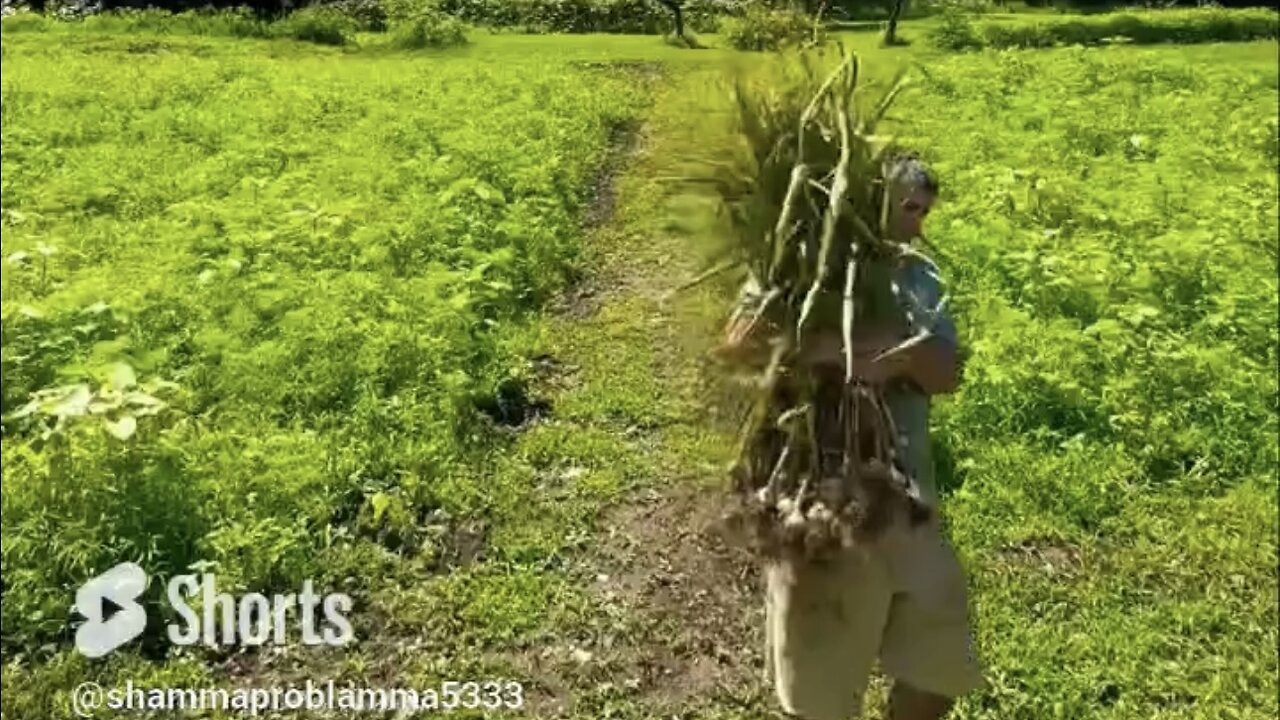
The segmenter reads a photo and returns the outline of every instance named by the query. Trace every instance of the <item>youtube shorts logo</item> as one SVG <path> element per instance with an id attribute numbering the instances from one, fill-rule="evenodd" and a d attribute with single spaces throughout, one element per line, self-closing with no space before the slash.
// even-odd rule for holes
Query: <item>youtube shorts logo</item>
<path id="1" fill-rule="evenodd" d="M 146 614 L 144 608 L 136 602 L 147 586 L 146 572 L 137 564 L 125 562 L 118 565 L 85 583 L 76 593 L 75 610 L 87 619 L 77 630 L 75 638 L 76 647 L 84 655 L 91 658 L 101 657 L 140 635 L 146 627 Z"/>

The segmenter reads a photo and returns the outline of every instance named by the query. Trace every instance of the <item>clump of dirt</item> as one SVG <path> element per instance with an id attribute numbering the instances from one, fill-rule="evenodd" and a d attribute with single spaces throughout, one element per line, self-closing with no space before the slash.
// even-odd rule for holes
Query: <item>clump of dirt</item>
<path id="1" fill-rule="evenodd" d="M 596 313 L 603 303 L 604 299 L 596 286 L 596 281 L 592 278 L 584 278 L 577 281 L 561 296 L 555 299 L 550 305 L 550 312 L 575 320 L 582 320 L 590 317 Z"/>
<path id="2" fill-rule="evenodd" d="M 531 384 L 539 394 L 546 394 L 551 395 L 564 392 L 578 387 L 581 383 L 581 367 L 567 363 L 551 354 L 547 353 L 542 353 L 528 358 L 527 365 L 532 379 Z"/>
<path id="3" fill-rule="evenodd" d="M 493 394 L 476 398 L 474 402 L 477 409 L 499 425 L 509 427 L 519 427 L 536 418 L 550 414 L 552 407 L 547 399 L 531 397 L 526 383 L 518 378 L 506 378 L 497 385 Z"/>
<path id="4" fill-rule="evenodd" d="M 1085 561 L 1080 548 L 1072 544 L 1054 540 L 1030 540 L 1001 549 L 1001 556 L 1009 562 L 1021 565 L 1037 567 L 1045 572 L 1057 575 L 1072 576 L 1079 574 L 1083 569 Z"/>
<path id="5" fill-rule="evenodd" d="M 488 525 L 482 521 L 455 523 L 444 537 L 441 549 L 436 559 L 436 571 L 451 570 L 469 566 L 484 559 L 488 542 Z"/>

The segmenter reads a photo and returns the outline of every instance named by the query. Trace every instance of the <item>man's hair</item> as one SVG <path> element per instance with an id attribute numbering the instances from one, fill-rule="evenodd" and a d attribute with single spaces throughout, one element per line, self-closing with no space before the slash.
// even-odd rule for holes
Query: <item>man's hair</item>
<path id="1" fill-rule="evenodd" d="M 900 153 L 891 157 L 885 164 L 884 176 L 889 185 L 900 184 L 911 189 L 923 190 L 932 195 L 938 195 L 940 184 L 937 177 L 927 165 L 922 161 L 917 153 L 912 151 Z"/>

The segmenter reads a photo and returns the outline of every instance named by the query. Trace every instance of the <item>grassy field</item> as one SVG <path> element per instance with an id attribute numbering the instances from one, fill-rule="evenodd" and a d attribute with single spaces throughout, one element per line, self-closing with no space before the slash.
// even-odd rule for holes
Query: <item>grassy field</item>
<path id="1" fill-rule="evenodd" d="M 72 717 L 66 692 L 83 680 L 252 686 L 310 680 L 424 687 L 444 679 L 516 678 L 526 685 L 525 717 L 746 719 L 771 716 L 772 696 L 762 681 L 760 594 L 754 567 L 709 528 L 732 443 L 703 354 L 726 308 L 723 287 L 673 297 L 723 230 L 711 199 L 681 179 L 734 149 L 724 78 L 769 58 L 714 50 L 679 52 L 650 37 L 482 36 L 469 47 L 433 53 L 321 48 L 280 41 L 24 33 L 3 36 L 3 645 L 3 718 Z M 990 686 L 961 703 L 957 718 L 1267 718 L 1277 716 L 1277 126 L 1276 43 L 933 55 L 922 47 L 874 49 L 869 34 L 846 34 L 880 77 L 911 64 L 918 86 L 900 102 L 894 124 L 941 171 L 944 201 L 931 221 L 968 358 L 962 390 L 934 406 L 947 523 L 972 577 L 978 643 Z M 205 562 L 228 590 L 295 590 L 306 577 L 355 597 L 355 646 L 218 653 L 168 649 L 155 616 L 143 641 L 98 662 L 74 652 L 67 609 L 81 581 L 127 558 L 160 578 Z M 35 413 L 19 417 L 32 392 L 55 387 Z M 118 400 L 117 386 L 164 401 Z"/>

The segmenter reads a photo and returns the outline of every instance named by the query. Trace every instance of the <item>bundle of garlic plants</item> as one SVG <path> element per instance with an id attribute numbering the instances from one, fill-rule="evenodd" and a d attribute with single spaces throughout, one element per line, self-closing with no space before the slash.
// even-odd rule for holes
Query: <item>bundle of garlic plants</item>
<path id="1" fill-rule="evenodd" d="M 730 476 L 734 505 L 729 518 L 747 531 L 754 547 L 766 556 L 795 555 L 817 557 L 875 538 L 899 507 L 918 523 L 932 514 L 907 466 L 883 385 L 861 379 L 853 370 L 858 338 L 896 328 L 906 340 L 882 353 L 878 360 L 927 340 L 933 332 L 923 319 L 936 317 L 941 307 L 923 308 L 893 280 L 900 263 L 922 261 L 936 274 L 937 266 L 908 242 L 890 238 L 891 192 L 885 176 L 899 150 L 890 137 L 876 133 L 876 126 L 908 83 L 902 74 L 878 97 L 868 99 L 859 57 L 840 48 L 838 65 L 824 77 L 815 70 L 820 53 L 802 52 L 780 80 L 738 81 L 734 91 L 748 161 L 744 163 L 719 163 L 715 181 L 736 233 L 726 257 L 694 282 L 734 269 L 745 270 L 749 279 L 730 317 L 731 333 L 752 337 L 763 364 L 744 361 L 737 373 L 750 379 L 751 402 Z M 816 338 L 834 335 L 842 339 L 843 370 L 822 369 L 805 361 Z"/>

